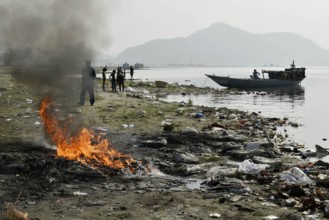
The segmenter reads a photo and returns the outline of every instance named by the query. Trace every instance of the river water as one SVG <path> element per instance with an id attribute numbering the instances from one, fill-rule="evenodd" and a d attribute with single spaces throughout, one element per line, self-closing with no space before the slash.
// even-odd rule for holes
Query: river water
<path id="1" fill-rule="evenodd" d="M 287 132 L 291 141 L 305 145 L 306 148 L 313 149 L 316 143 L 323 147 L 328 148 L 328 142 L 324 139 L 329 138 L 329 131 L 328 127 L 329 121 L 328 111 L 329 103 L 329 67 L 313 67 L 306 67 L 306 77 L 302 82 L 299 88 L 292 90 L 266 90 L 266 95 L 259 95 L 254 92 L 243 92 L 239 95 L 216 95 L 212 94 L 206 95 L 192 95 L 188 96 L 174 95 L 170 95 L 165 99 L 169 101 L 187 101 L 191 99 L 195 105 L 203 105 L 215 107 L 224 107 L 237 109 L 252 112 L 258 112 L 262 115 L 268 117 L 288 118 L 292 122 L 298 123 L 300 126 L 296 128 L 288 126 Z M 135 71 L 134 78 L 152 81 L 157 80 L 161 80 L 169 82 L 177 82 L 180 84 L 192 84 L 198 86 L 207 86 L 219 89 L 227 89 L 220 86 L 204 75 L 211 74 L 234 77 L 248 77 L 255 68 L 260 72 L 262 69 L 273 70 L 281 70 L 285 67 L 190 67 L 176 67 L 174 68 L 153 68 Z"/>

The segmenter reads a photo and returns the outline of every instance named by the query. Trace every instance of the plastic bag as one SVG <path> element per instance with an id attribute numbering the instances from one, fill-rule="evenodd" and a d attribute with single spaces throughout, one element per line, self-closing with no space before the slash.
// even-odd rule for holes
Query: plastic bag
<path id="1" fill-rule="evenodd" d="M 238 170 L 240 173 L 249 174 L 258 174 L 261 170 L 265 170 L 266 168 L 270 167 L 269 165 L 265 164 L 256 164 L 251 161 L 252 160 L 246 159 L 239 165 Z"/>
<path id="2" fill-rule="evenodd" d="M 297 167 L 292 167 L 289 171 L 281 172 L 283 173 L 279 174 L 281 179 L 286 181 L 289 184 L 306 185 L 313 185 L 314 183 L 302 170 Z"/>

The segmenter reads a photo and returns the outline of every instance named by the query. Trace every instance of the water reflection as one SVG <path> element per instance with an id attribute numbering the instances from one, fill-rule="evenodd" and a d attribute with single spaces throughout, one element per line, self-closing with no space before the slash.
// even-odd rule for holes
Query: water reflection
<path id="1" fill-rule="evenodd" d="M 293 87 L 289 87 L 271 88 L 265 88 L 254 90 L 256 89 L 246 89 L 241 91 L 252 92 L 256 92 L 261 93 L 259 92 L 264 92 L 271 95 L 278 96 L 289 96 L 293 99 L 300 98 L 304 99 L 305 90 L 304 87 L 300 86 Z"/>
<path id="2" fill-rule="evenodd" d="M 289 117 L 294 113 L 296 109 L 304 105 L 305 97 L 305 89 L 300 86 L 299 87 L 287 88 L 270 88 L 258 90 L 253 90 L 223 89 L 217 94 L 193 95 L 188 95 L 184 96 L 180 95 L 169 95 L 163 99 L 166 101 L 174 101 L 181 102 L 181 101 L 188 102 L 190 99 L 194 105 L 202 105 L 214 107 L 224 107 L 242 110 L 246 111 L 250 111 L 261 112 L 263 116 L 272 117 Z"/>
<path id="3" fill-rule="evenodd" d="M 296 86 L 298 87 L 290 87 L 272 88 L 252 89 L 229 89 L 229 88 L 221 90 L 226 92 L 223 93 L 235 95 L 235 93 L 244 94 L 244 93 L 249 94 L 267 96 L 267 98 L 275 100 L 279 100 L 285 102 L 292 102 L 303 100 L 305 99 L 305 91 L 304 87 L 300 86 Z"/>

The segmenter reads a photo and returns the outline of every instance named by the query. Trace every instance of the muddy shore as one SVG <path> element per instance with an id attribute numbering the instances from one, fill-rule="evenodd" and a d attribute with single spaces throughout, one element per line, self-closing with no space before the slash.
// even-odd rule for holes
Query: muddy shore
<path id="1" fill-rule="evenodd" d="M 206 93 L 226 93 L 210 88 L 198 88 L 191 86 L 168 85 L 164 88 L 159 88 L 152 82 L 141 82 L 137 80 L 126 80 L 127 91 L 123 93 L 105 92 L 101 90 L 101 81 L 97 86 L 95 106 L 80 106 L 70 103 L 65 106 L 73 117 L 81 121 L 83 125 L 105 135 L 111 142 L 111 146 L 143 163 L 131 173 L 126 170 L 108 169 L 92 169 L 77 162 L 56 157 L 56 151 L 46 144 L 43 136 L 42 125 L 38 112 L 41 99 L 46 93 L 47 88 L 33 88 L 4 72 L 1 73 L 0 96 L 1 105 L 0 110 L 0 207 L 3 219 L 8 219 L 8 203 L 12 203 L 18 211 L 29 214 L 26 219 L 206 219 L 214 218 L 225 219 L 303 219 L 323 219 L 329 215 L 327 169 L 329 165 L 319 159 L 311 163 L 303 150 L 299 146 L 285 143 L 285 134 L 278 131 L 278 127 L 290 126 L 289 119 L 273 118 L 265 118 L 255 112 L 244 112 L 233 109 L 196 106 L 191 103 L 168 103 L 160 100 L 167 94 Z M 296 168 L 311 179 L 300 179 L 295 183 L 287 183 L 287 175 L 291 175 L 291 168 Z M 266 169 L 243 170 L 240 165 L 248 159 L 254 164 L 267 164 Z M 284 178 L 280 178 L 280 174 L 286 174 Z M 59 110 L 64 106 L 58 106 Z"/>

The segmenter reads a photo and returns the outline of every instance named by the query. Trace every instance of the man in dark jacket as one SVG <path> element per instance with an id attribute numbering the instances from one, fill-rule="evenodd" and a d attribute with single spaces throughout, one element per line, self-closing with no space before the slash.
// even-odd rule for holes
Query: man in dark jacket
<path id="1" fill-rule="evenodd" d="M 85 62 L 85 66 L 82 70 L 81 72 L 82 78 L 82 86 L 80 96 L 80 100 L 78 104 L 83 105 L 84 105 L 85 97 L 87 91 L 88 91 L 90 100 L 91 107 L 93 105 L 95 101 L 94 94 L 94 83 L 96 76 L 95 70 L 92 66 L 91 68 L 91 62 L 90 60 L 86 60 Z"/>
<path id="2" fill-rule="evenodd" d="M 107 66 L 106 66 L 102 69 L 102 73 L 103 85 L 103 91 L 105 91 L 105 87 L 106 77 Z"/>

